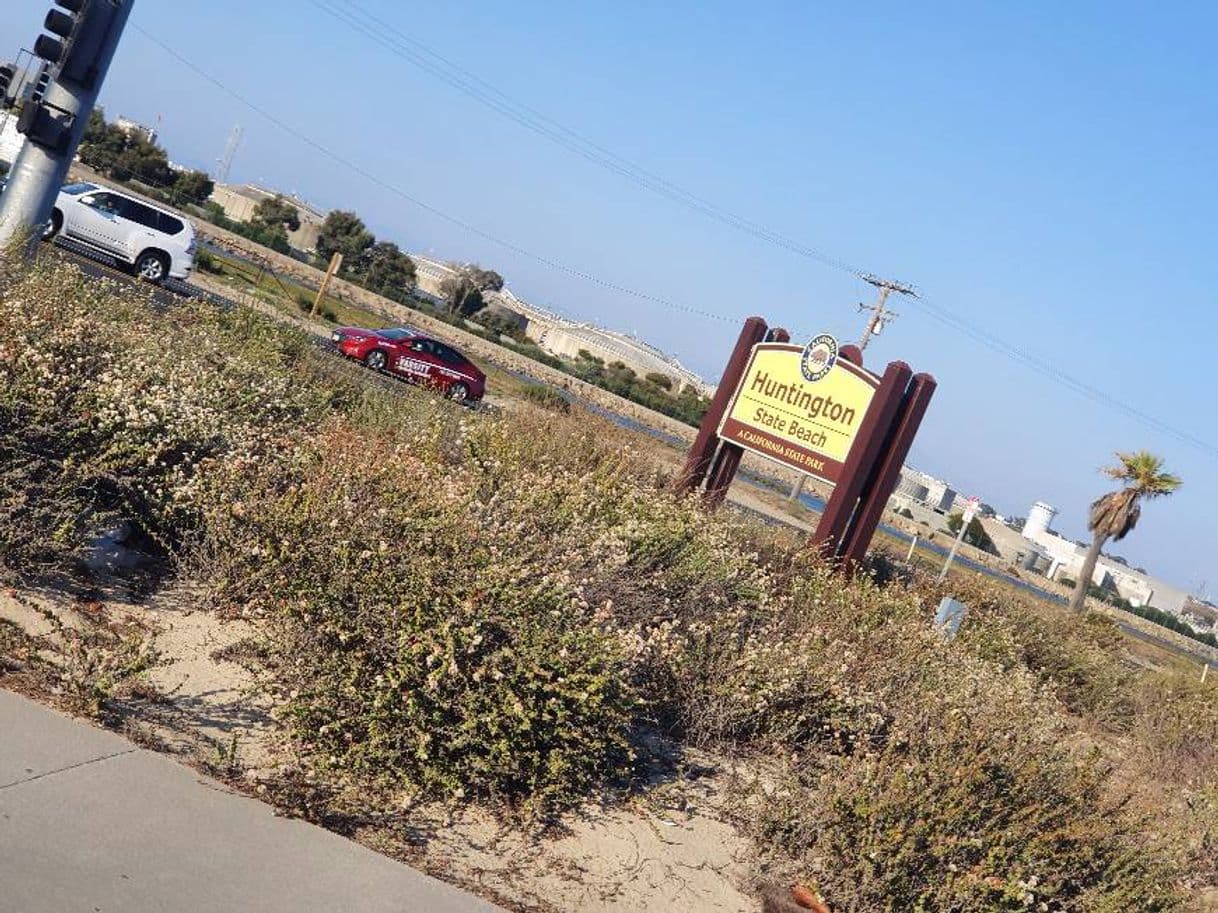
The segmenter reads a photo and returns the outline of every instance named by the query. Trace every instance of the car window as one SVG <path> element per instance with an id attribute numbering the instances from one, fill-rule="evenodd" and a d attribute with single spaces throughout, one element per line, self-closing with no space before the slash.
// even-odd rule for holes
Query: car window
<path id="1" fill-rule="evenodd" d="M 465 359 L 460 353 L 445 345 L 436 343 L 436 353 L 441 359 L 447 363 L 456 366 L 464 365 Z"/>
<path id="2" fill-rule="evenodd" d="M 116 214 L 120 212 L 120 199 L 114 195 L 109 193 L 100 193 L 91 197 L 87 202 L 88 205 L 100 211 L 112 214 Z"/>
<path id="3" fill-rule="evenodd" d="M 411 344 L 412 351 L 421 352 L 427 354 L 435 354 L 435 345 L 431 340 L 425 339 L 420 339 Z"/>
<path id="4" fill-rule="evenodd" d="M 416 335 L 411 331 L 399 328 L 392 328 L 390 329 L 384 329 L 377 331 L 384 338 L 396 341 L 410 338 Z"/>
<path id="5" fill-rule="evenodd" d="M 159 217 L 157 211 L 137 201 L 127 198 L 120 198 L 120 209 L 119 213 L 122 217 L 151 229 L 158 229 Z"/>
<path id="6" fill-rule="evenodd" d="M 77 196 L 89 191 L 97 189 L 97 185 L 81 182 L 64 185 L 61 189 L 62 192 L 73 196 Z"/>
<path id="7" fill-rule="evenodd" d="M 185 227 L 183 222 L 179 219 L 167 213 L 157 211 L 156 215 L 158 219 L 158 227 L 160 231 L 171 236 L 179 234 Z"/>

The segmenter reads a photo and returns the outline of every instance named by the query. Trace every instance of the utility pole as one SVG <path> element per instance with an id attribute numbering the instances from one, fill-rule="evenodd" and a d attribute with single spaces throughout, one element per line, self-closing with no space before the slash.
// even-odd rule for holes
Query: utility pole
<path id="1" fill-rule="evenodd" d="M 324 298 L 333 277 L 341 267 L 343 260 L 343 256 L 341 252 L 334 252 L 326 272 L 318 290 L 314 303 L 310 312 L 310 316 L 315 316 Z"/>
<path id="2" fill-rule="evenodd" d="M 34 46 L 34 54 L 48 63 L 49 82 L 41 99 L 25 101 L 18 122 L 18 130 L 27 138 L 12 168 L 6 190 L 0 198 L 0 251 L 16 236 L 31 233 L 30 253 L 35 249 L 40 229 L 50 218 L 59 189 L 64 182 L 135 0 L 54 0 L 61 9 L 51 9 L 43 25 L 51 35 L 40 35 Z"/>
<path id="3" fill-rule="evenodd" d="M 218 171 L 216 177 L 216 182 L 222 184 L 227 182 L 236 153 L 243 137 L 243 127 L 237 123 L 229 137 L 223 155 L 218 161 Z"/>
<path id="4" fill-rule="evenodd" d="M 870 275 L 863 275 L 861 278 L 878 289 L 878 300 L 872 305 L 859 304 L 859 312 L 871 312 L 864 332 L 858 344 L 861 351 L 865 349 L 873 336 L 878 335 L 887 323 L 899 315 L 887 310 L 887 299 L 892 292 L 917 298 L 916 291 L 910 286 L 896 281 L 883 279 Z"/>

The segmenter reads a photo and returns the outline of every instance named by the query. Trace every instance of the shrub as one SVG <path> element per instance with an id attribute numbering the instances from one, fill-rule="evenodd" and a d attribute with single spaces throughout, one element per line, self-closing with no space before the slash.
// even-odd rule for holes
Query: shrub
<path id="1" fill-rule="evenodd" d="M 271 618 L 273 664 L 291 695 L 286 711 L 299 745 L 318 768 L 342 777 L 417 790 L 428 797 L 489 799 L 541 815 L 580 802 L 599 785 L 629 776 L 633 761 L 627 734 L 635 719 L 636 698 L 616 639 L 580 622 L 563 587 L 517 515 L 470 517 L 472 495 L 464 486 L 459 465 L 449 467 L 447 482 L 417 454 L 443 450 L 450 441 L 425 435 L 409 443 L 337 427 L 323 438 L 311 461 L 285 490 L 281 470 L 273 468 L 235 482 L 247 491 L 239 503 L 218 510 L 211 518 L 212 575 L 222 604 Z"/>
<path id="2" fill-rule="evenodd" d="M 1077 760 L 1059 746 L 1061 735 L 1019 712 L 1001 719 L 997 707 L 971 707 L 944 704 L 903 741 L 893 740 L 883 750 L 853 761 L 795 765 L 778 788 L 781 801 L 767 801 L 760 827 L 761 839 L 776 842 L 812 875 L 835 909 L 870 911 L 1138 910 L 1148 912 L 1178 910 L 1182 899 L 1173 885 L 1177 872 L 1163 865 L 1152 842 L 1144 836 L 1151 827 L 1107 795 L 1107 771 L 1096 754 Z"/>
<path id="3" fill-rule="evenodd" d="M 38 268 L 6 288 L 0 313 L 0 574 L 29 579 L 44 571 L 66 569 L 93 535 L 120 520 L 128 520 L 167 550 L 174 550 L 197 531 L 202 503 L 201 478 L 221 461 L 255 460 L 275 450 L 332 401 L 329 392 L 296 381 L 293 368 L 308 350 L 306 340 L 241 310 L 229 312 L 203 304 L 154 316 L 147 298 L 119 299 L 107 283 L 85 283 L 77 270 Z M 192 339 L 189 346 L 166 346 L 145 328 L 153 320 L 166 323 L 166 332 Z"/>
<path id="4" fill-rule="evenodd" d="M 215 274 L 224 273 L 223 265 L 206 249 L 201 248 L 196 251 L 195 264 L 201 270 Z"/>
<path id="5" fill-rule="evenodd" d="M 528 385 L 521 392 L 522 397 L 528 401 L 547 409 L 565 413 L 570 412 L 570 402 L 560 393 L 551 387 L 536 385 Z"/>
<path id="6" fill-rule="evenodd" d="M 988 583 L 951 582 L 973 611 L 956 641 L 947 645 L 929 628 L 932 608 L 947 589 L 933 582 L 862 573 L 845 583 L 786 531 L 704 510 L 698 498 L 677 498 L 633 437 L 590 415 L 474 415 L 417 392 L 385 393 L 355 369 L 319 355 L 307 337 L 252 314 L 189 303 L 160 315 L 68 270 L 41 270 L 7 287 L 0 312 L 0 566 L 10 575 L 27 573 L 31 560 L 60 569 L 99 520 L 132 518 L 203 579 L 215 607 L 260 621 L 269 681 L 300 756 L 326 790 L 346 786 L 363 811 L 379 811 L 380 787 L 442 798 L 489 801 L 525 814 L 548 816 L 633 775 L 642 732 L 747 758 L 763 774 L 737 811 L 784 865 L 815 876 L 836 907 L 857 911 L 1046 909 L 1060 911 L 1169 910 L 1186 864 L 1199 886 L 1216 876 L 1198 862 L 1216 842 L 1208 692 L 1180 692 L 1169 715 L 1135 684 L 1118 632 L 1102 618 L 1082 621 Z M 1115 777 L 1094 748 L 1118 758 L 1146 756 L 1168 780 L 1155 789 L 1147 771 L 1128 765 Z M 145 328 L 154 320 L 193 344 L 163 351 Z M 1122 796 L 1137 783 L 1138 813 Z"/>

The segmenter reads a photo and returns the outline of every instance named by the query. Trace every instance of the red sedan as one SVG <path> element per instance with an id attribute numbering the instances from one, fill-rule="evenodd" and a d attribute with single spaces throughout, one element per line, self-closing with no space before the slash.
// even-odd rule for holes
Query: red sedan
<path id="1" fill-rule="evenodd" d="M 468 358 L 447 344 L 405 328 L 393 328 L 374 330 L 355 327 L 341 327 L 333 332 L 331 339 L 342 354 L 360 361 L 373 370 L 386 371 L 415 383 L 431 387 L 457 402 L 476 402 L 485 394 L 486 376 Z"/>

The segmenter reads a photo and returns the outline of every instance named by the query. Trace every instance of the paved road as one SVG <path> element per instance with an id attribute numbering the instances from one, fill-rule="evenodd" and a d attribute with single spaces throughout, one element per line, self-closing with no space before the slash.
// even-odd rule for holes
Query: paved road
<path id="1" fill-rule="evenodd" d="M 161 755 L 140 748 L 117 735 L 77 722 L 11 693 L 0 691 L 0 913 L 192 913 L 196 911 L 253 911 L 271 913 L 495 913 L 499 908 L 308 823 L 276 816 L 269 806 L 229 792 L 225 787 Z"/>

